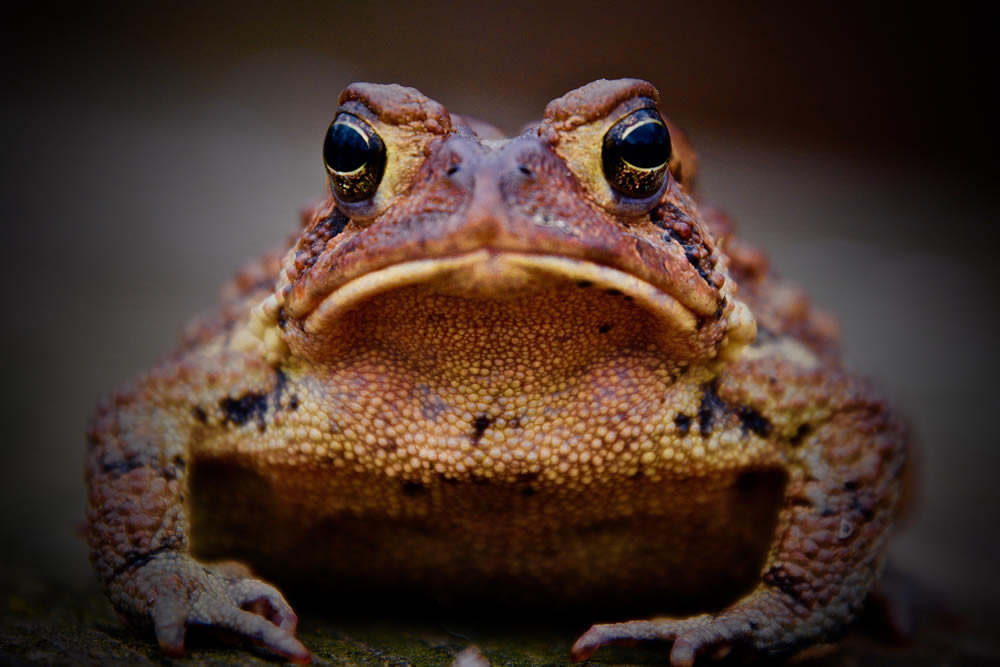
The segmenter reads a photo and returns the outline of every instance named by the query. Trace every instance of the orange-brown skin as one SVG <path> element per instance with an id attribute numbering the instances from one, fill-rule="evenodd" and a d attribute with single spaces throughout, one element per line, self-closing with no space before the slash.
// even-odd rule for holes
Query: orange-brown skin
<path id="1" fill-rule="evenodd" d="M 549 104 L 542 122 L 509 141 L 481 122 L 464 120 L 412 89 L 356 83 L 341 94 L 341 106 L 372 126 L 388 149 L 385 174 L 371 199 L 346 205 L 332 196 L 305 216 L 303 230 L 282 259 L 272 254 L 244 271 L 225 291 L 221 313 L 190 326 L 177 353 L 102 404 L 91 427 L 87 464 L 89 541 L 95 566 L 118 610 L 153 629 L 165 653 L 181 654 L 187 625 L 210 625 L 239 634 L 293 661 L 308 662 L 310 652 L 294 637 L 296 617 L 279 592 L 236 563 L 203 564 L 235 557 L 276 580 L 345 581 L 482 594 L 638 601 L 678 616 L 592 627 L 571 649 L 578 661 L 607 643 L 639 639 L 673 640 L 671 664 L 690 665 L 698 654 L 744 648 L 763 656 L 786 655 L 837 637 L 855 617 L 882 564 L 906 455 L 901 426 L 864 382 L 841 370 L 833 320 L 812 310 L 803 295 L 771 278 L 763 254 L 737 240 L 726 217 L 692 198 L 693 154 L 676 132 L 667 186 L 649 201 L 631 201 L 609 186 L 601 170 L 601 141 L 608 128 L 635 108 L 656 104 L 657 92 L 645 81 L 597 81 Z"/>

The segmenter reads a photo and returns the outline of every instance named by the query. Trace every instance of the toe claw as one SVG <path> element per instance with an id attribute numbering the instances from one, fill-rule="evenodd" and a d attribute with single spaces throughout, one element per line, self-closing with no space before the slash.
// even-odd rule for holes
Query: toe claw
<path id="1" fill-rule="evenodd" d="M 685 638 L 681 637 L 675 641 L 671 649 L 670 656 L 670 663 L 671 667 L 692 667 L 698 648 Z"/>
<path id="2" fill-rule="evenodd" d="M 649 639 L 647 624 L 642 622 L 631 622 L 627 623 L 594 625 L 577 640 L 571 650 L 571 659 L 576 663 L 587 659 L 600 647 L 610 644 L 629 642 L 634 640 Z"/>
<path id="3" fill-rule="evenodd" d="M 576 640 L 570 652 L 572 662 L 581 662 L 589 658 L 599 647 L 601 643 L 593 641 L 590 636 L 593 628 Z"/>
<path id="4" fill-rule="evenodd" d="M 311 660 L 311 654 L 307 648 L 288 631 L 273 623 L 266 618 L 252 612 L 239 610 L 231 617 L 219 621 L 218 625 L 226 628 L 264 648 L 297 664 L 308 664 Z"/>
<path id="5" fill-rule="evenodd" d="M 174 658 L 179 658 L 184 656 L 184 650 L 186 629 L 184 623 L 173 623 L 155 626 L 155 634 L 160 648 L 163 653 L 169 657 Z"/>
<path id="6" fill-rule="evenodd" d="M 165 595 L 155 603 L 151 612 L 154 633 L 162 653 L 171 657 L 182 657 L 184 653 L 186 630 L 186 611 L 176 603 L 175 598 L 169 595 Z"/>

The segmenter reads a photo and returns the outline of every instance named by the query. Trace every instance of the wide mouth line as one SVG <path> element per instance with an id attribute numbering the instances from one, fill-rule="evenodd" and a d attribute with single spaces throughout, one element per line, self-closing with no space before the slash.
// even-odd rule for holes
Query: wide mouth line
<path id="1" fill-rule="evenodd" d="M 586 259 L 550 254 L 487 248 L 479 248 L 462 254 L 405 260 L 369 271 L 342 284 L 326 295 L 310 313 L 304 315 L 306 330 L 319 330 L 332 319 L 380 293 L 407 286 L 447 281 L 483 298 L 501 298 L 519 286 L 533 282 L 537 285 L 540 275 L 612 293 L 617 293 L 652 313 L 675 329 L 694 330 L 698 322 L 696 314 L 676 297 L 660 287 L 621 269 Z"/>

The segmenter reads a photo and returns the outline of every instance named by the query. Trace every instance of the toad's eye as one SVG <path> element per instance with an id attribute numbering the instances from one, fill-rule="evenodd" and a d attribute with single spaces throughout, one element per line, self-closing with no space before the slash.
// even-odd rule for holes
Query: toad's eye
<path id="1" fill-rule="evenodd" d="M 660 190 L 667 172 L 671 153 L 671 143 L 669 133 L 666 126 L 655 109 L 645 108 L 634 112 L 619 121 L 605 134 L 602 151 L 603 170 L 608 182 L 617 190 L 628 197 L 643 198 L 653 196 Z"/>
<path id="2" fill-rule="evenodd" d="M 372 197 L 376 192 L 384 171 L 386 159 L 385 145 L 372 127 L 360 118 L 348 113 L 339 113 L 327 131 L 323 148 L 323 157 L 333 191 L 340 200 L 346 202 L 358 202 Z"/>

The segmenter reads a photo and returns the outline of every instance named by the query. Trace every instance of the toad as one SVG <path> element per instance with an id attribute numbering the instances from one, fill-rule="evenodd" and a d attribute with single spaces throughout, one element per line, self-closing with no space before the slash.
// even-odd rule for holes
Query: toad
<path id="1" fill-rule="evenodd" d="M 89 546 L 94 566 L 118 612 L 153 631 L 165 655 L 182 655 L 187 627 L 208 626 L 233 633 L 294 662 L 309 662 L 310 652 L 295 636 L 297 617 L 272 581 L 410 590 L 456 590 L 471 596 L 621 603 L 651 612 L 591 627 L 571 647 L 572 660 L 584 660 L 605 644 L 662 639 L 675 667 L 737 648 L 762 657 L 786 656 L 838 637 L 853 620 L 879 574 L 900 492 L 907 447 L 900 422 L 864 382 L 840 366 L 835 323 L 769 272 L 765 256 L 736 237 L 727 217 L 695 197 L 696 159 L 685 137 L 659 112 L 657 91 L 647 81 L 598 80 L 549 103 L 542 120 L 511 139 L 481 121 L 453 114 L 410 87 L 359 83 L 346 87 L 322 148 L 331 195 L 308 213 L 291 244 L 249 266 L 225 289 L 219 311 L 188 326 L 175 353 L 101 404 L 90 428 L 86 465 Z"/>

